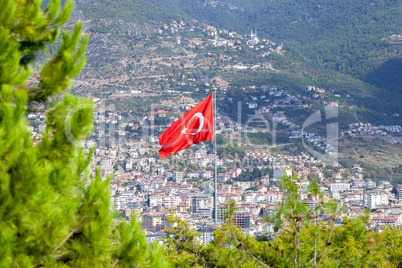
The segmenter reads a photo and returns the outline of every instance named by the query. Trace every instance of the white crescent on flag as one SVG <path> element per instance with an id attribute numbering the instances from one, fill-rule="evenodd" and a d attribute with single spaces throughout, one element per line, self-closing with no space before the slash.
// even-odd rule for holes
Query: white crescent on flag
<path id="1" fill-rule="evenodd" d="M 182 150 L 194 144 L 197 144 L 203 141 L 211 141 L 214 139 L 213 135 L 214 131 L 213 126 L 213 94 L 210 94 L 208 97 L 187 112 L 177 120 L 164 132 L 158 137 L 161 147 L 159 154 L 163 160 L 170 155 L 173 155 Z"/>
<path id="2" fill-rule="evenodd" d="M 204 118 L 203 114 L 198 112 L 197 114 L 196 112 L 190 120 L 195 117 L 198 117 L 199 119 L 199 126 L 197 131 L 193 133 L 190 133 L 188 134 L 195 135 L 200 132 L 204 125 Z"/>

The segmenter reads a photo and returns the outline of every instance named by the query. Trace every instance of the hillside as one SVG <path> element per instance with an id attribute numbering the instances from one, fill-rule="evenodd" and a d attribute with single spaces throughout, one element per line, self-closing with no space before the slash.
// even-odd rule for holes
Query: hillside
<path id="1" fill-rule="evenodd" d="M 76 3 L 78 7 L 87 18 L 97 21 L 101 19 L 110 18 L 114 18 L 119 20 L 137 22 L 137 23 L 162 22 L 167 22 L 173 19 L 178 19 L 180 16 L 164 8 L 159 7 L 151 3 L 144 0 L 117 0 L 113 1 L 109 0 L 96 1 L 90 0 L 81 0 Z"/>
<path id="2" fill-rule="evenodd" d="M 369 3 L 362 1 L 319 1 L 315 0 L 302 2 L 293 0 L 279 1 L 261 1 L 255 0 L 247 1 L 237 0 L 215 1 L 203 1 L 171 0 L 165 1 L 147 0 L 158 5 L 187 16 L 218 27 L 236 31 L 242 34 L 248 34 L 251 28 L 257 30 L 259 35 L 283 41 L 285 45 L 293 49 L 308 63 L 318 69 L 317 80 L 325 80 L 328 76 L 327 72 L 321 69 L 332 70 L 350 76 L 381 89 L 372 91 L 367 85 L 367 93 L 389 103 L 383 106 L 393 113 L 402 113 L 395 99 L 402 99 L 402 90 L 400 86 L 400 78 L 402 74 L 400 49 L 402 28 L 402 5 L 400 1 L 390 0 L 382 1 L 376 0 Z M 370 104 L 367 108 L 377 110 L 381 108 L 374 104 Z M 305 71 L 306 65 L 296 71 L 301 72 Z"/>
<path id="3" fill-rule="evenodd" d="M 398 2 L 388 1 L 381 5 L 377 0 L 368 6 L 362 3 L 344 3 L 316 2 L 300 3 L 289 1 L 253 1 L 248 2 L 237 0 L 223 1 L 194 1 L 180 0 L 156 1 L 152 0 L 116 1 L 104 0 L 96 2 L 88 0 L 81 0 L 76 3 L 73 20 L 79 19 L 84 22 L 84 31 L 91 34 L 90 44 L 88 50 L 88 64 L 76 85 L 82 85 L 91 91 L 96 87 L 96 91 L 106 93 L 116 87 L 133 87 L 146 82 L 138 80 L 162 76 L 175 72 L 179 62 L 183 60 L 190 62 L 195 72 L 200 72 L 197 63 L 201 59 L 205 64 L 201 69 L 209 69 L 220 64 L 216 57 L 204 57 L 209 48 L 189 49 L 186 44 L 178 45 L 173 38 L 183 37 L 186 41 L 206 38 L 205 32 L 181 32 L 182 22 L 191 28 L 201 24 L 214 25 L 220 30 L 236 30 L 244 39 L 251 29 L 255 29 L 260 37 L 284 44 L 287 53 L 279 57 L 272 54 L 265 58 L 259 58 L 258 53 L 228 53 L 230 57 L 236 56 L 236 62 L 254 64 L 268 60 L 275 65 L 276 75 L 264 75 L 257 72 L 249 72 L 245 75 L 233 76 L 225 72 L 223 74 L 233 85 L 242 86 L 251 81 L 256 84 L 266 84 L 299 88 L 303 88 L 311 84 L 352 96 L 355 104 L 364 111 L 362 120 L 400 124 L 401 119 L 390 116 L 402 113 L 399 101 L 402 97 L 400 85 L 401 63 L 399 56 L 399 37 L 393 34 L 400 32 L 401 24 L 397 18 L 400 8 Z M 375 23 L 368 23 L 376 17 Z M 171 22 L 178 22 L 173 28 Z"/>
<path id="4" fill-rule="evenodd" d="M 217 140 L 220 145 L 229 145 L 218 150 L 219 158 L 229 162 L 239 156 L 243 157 L 247 151 L 263 150 L 278 156 L 285 155 L 296 157 L 305 154 L 325 160 L 333 160 L 332 154 L 344 168 L 351 169 L 356 163 L 365 169 L 364 177 L 375 181 L 386 180 L 396 185 L 401 183 L 402 140 L 401 117 L 394 113 L 401 110 L 400 99 L 400 60 L 396 57 L 381 57 L 363 49 L 373 64 L 382 63 L 361 77 L 350 72 L 333 69 L 322 60 L 323 55 L 309 56 L 309 50 L 320 37 L 312 30 L 311 45 L 271 36 L 258 29 L 258 37 L 247 30 L 234 32 L 231 27 L 250 27 L 239 25 L 229 25 L 225 28 L 211 25 L 215 20 L 196 21 L 186 14 L 178 15 L 173 13 L 187 7 L 183 2 L 180 8 L 158 7 L 154 4 L 142 1 L 119 0 L 119 6 L 105 0 L 97 2 L 81 1 L 76 3 L 70 27 L 76 19 L 83 21 L 85 33 L 90 35 L 90 42 L 86 52 L 88 60 L 84 70 L 75 83 L 73 93 L 92 97 L 99 105 L 100 110 L 107 106 L 109 119 L 96 115 L 93 137 L 96 141 L 103 133 L 112 133 L 114 127 L 119 128 L 103 146 L 112 148 L 119 142 L 150 143 L 152 150 L 158 147 L 154 142 L 159 135 L 183 113 L 210 94 L 212 89 L 217 88 L 218 131 Z M 197 7 L 201 10 L 222 9 L 223 18 L 227 9 L 235 15 L 251 11 L 240 7 L 240 1 L 233 5 L 216 2 Z M 337 143 L 327 137 L 329 123 L 339 123 Z M 324 119 L 328 107 L 337 107 L 338 115 L 335 119 Z M 123 172 L 127 166 L 120 159 L 115 166 L 109 165 L 111 171 Z M 305 126 L 306 122 L 320 110 L 323 119 Z M 398 46 L 397 36 L 383 39 L 384 44 Z M 261 174 L 245 172 L 242 179 L 259 178 Z M 332 173 L 324 169 L 325 178 L 330 178 Z M 131 125 L 126 125 L 126 118 L 134 119 Z M 196 168 L 190 165 L 187 171 L 194 172 Z M 260 2 L 260 10 L 267 3 Z M 208 144 L 204 147 L 208 150 L 212 147 Z M 97 165 L 102 163 L 98 155 Z M 201 187 L 201 182 L 197 182 L 196 187 Z M 195 6 L 199 2 L 190 2 Z"/>
<path id="5" fill-rule="evenodd" d="M 321 62 L 332 69 L 354 75 L 361 75 L 367 73 L 372 68 L 371 61 L 379 56 L 387 58 L 397 55 L 399 51 L 399 47 L 388 40 L 383 40 L 395 34 L 401 34 L 402 28 L 401 16 L 402 6 L 400 1 L 392 0 L 381 1 L 377 0 L 368 3 L 360 1 L 331 1 L 327 0 L 321 1 L 313 0 L 300 2 L 292 0 L 282 1 L 260 1 L 256 0 L 246 1 L 238 0 L 210 1 L 169 0 L 165 1 L 147 0 L 156 4 L 198 20 L 207 22 L 217 27 L 238 31 L 243 34 L 248 34 L 251 28 L 257 30 L 259 34 L 275 39 L 283 40 L 293 47 L 297 48 L 310 58 Z"/>

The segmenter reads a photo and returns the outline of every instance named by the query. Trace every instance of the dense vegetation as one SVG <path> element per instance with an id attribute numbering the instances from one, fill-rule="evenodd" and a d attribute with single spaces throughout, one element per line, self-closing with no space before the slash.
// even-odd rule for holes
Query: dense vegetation
<path id="1" fill-rule="evenodd" d="M 78 4 L 84 15 L 88 18 L 98 20 L 108 18 L 119 18 L 128 21 L 132 20 L 133 21 L 142 23 L 155 21 L 160 22 L 168 22 L 173 19 L 178 19 L 180 16 L 171 12 L 168 10 L 157 6 L 144 0 L 132 0 L 128 1 L 124 0 L 118 0 L 114 1 L 110 0 L 95 1 L 91 0 L 81 1 Z"/>
<path id="2" fill-rule="evenodd" d="M 374 232 L 370 227 L 368 216 L 363 213 L 359 219 L 349 219 L 345 217 L 341 220 L 345 207 L 339 205 L 336 200 L 324 201 L 324 197 L 316 182 L 311 181 L 308 191 L 309 196 L 316 202 L 316 206 L 307 206 L 305 202 L 299 200 L 299 190 L 296 183 L 298 179 L 292 176 L 282 178 L 280 187 L 286 194 L 284 202 L 265 219 L 276 230 L 280 229 L 280 235 L 273 237 L 262 237 L 256 239 L 250 235 L 246 235 L 233 224 L 233 217 L 236 212 L 235 203 L 231 202 L 227 203 L 226 223 L 215 229 L 213 240 L 208 245 L 202 245 L 199 240 L 201 234 L 189 228 L 188 224 L 174 214 L 168 218 L 172 226 L 166 230 L 167 238 L 164 243 L 168 260 L 176 267 L 400 267 L 402 263 L 402 234 L 400 229 L 386 229 L 381 233 Z"/>
<path id="3" fill-rule="evenodd" d="M 199 1 L 177 0 L 161 1 L 147 0 L 156 4 L 204 22 L 223 28 L 236 31 L 243 34 L 248 34 L 252 28 L 258 30 L 259 36 L 267 37 L 276 41 L 285 43 L 285 49 L 290 49 L 294 51 L 292 58 L 297 59 L 298 69 L 288 65 L 284 66 L 286 70 L 303 74 L 308 78 L 313 78 L 318 86 L 329 87 L 355 95 L 360 105 L 379 112 L 402 113 L 398 100 L 402 98 L 402 93 L 400 87 L 400 80 L 402 76 L 400 70 L 400 42 L 390 42 L 390 36 L 401 33 L 402 27 L 402 7 L 400 1 L 393 0 L 364 2 L 343 0 L 339 1 L 296 1 L 292 0 L 282 1 L 261 1 L 257 0 L 247 1 L 238 0 L 216 1 Z M 281 77 L 279 84 L 283 84 L 283 80 L 294 82 L 301 77 Z"/>
<path id="4" fill-rule="evenodd" d="M 68 21 L 73 2 L 67 1 L 61 11 L 59 0 L 50 1 L 43 11 L 40 0 L 29 1 L 0 0 L 0 7 L 0 203 L 0 267 L 7 267 L 165 267 L 161 249 L 156 246 L 149 246 L 138 222 L 134 218 L 128 226 L 124 221 L 114 226 L 113 215 L 110 211 L 110 202 L 109 179 L 102 181 L 99 174 L 93 177 L 88 167 L 92 154 L 86 155 L 83 149 L 77 143 L 91 131 L 92 121 L 92 103 L 88 100 L 74 96 L 68 92 L 74 77 L 78 75 L 85 63 L 84 52 L 89 38 L 81 35 L 81 24 L 76 24 L 72 32 L 63 31 L 59 45 L 53 54 L 47 60 L 38 65 L 36 58 L 49 51 L 49 46 L 58 40 L 61 27 Z M 27 129 L 28 125 L 27 114 L 34 112 L 46 113 L 46 125 L 41 141 L 33 142 Z"/>
<path id="5" fill-rule="evenodd" d="M 312 0 L 303 2 L 291 0 L 283 1 L 244 1 L 240 0 L 210 1 L 169 0 L 165 1 L 147 0 L 96 1 L 86 0 L 78 2 L 78 8 L 86 18 L 91 20 L 89 32 L 101 33 L 112 37 L 127 45 L 139 61 L 143 52 L 135 49 L 135 45 L 146 37 L 146 43 L 150 44 L 159 41 L 157 37 L 150 34 L 154 26 L 160 26 L 161 22 L 169 24 L 173 20 L 194 18 L 202 22 L 246 34 L 252 29 L 257 29 L 259 37 L 266 37 L 277 42 L 284 42 L 286 52 L 284 56 L 276 56 L 272 54 L 267 58 L 258 58 L 252 50 L 236 52 L 238 59 L 246 62 L 270 61 L 281 72 L 263 72 L 247 71 L 239 72 L 235 75 L 225 74 L 225 78 L 230 81 L 232 87 L 240 87 L 255 84 L 275 85 L 285 89 L 300 89 L 310 84 L 327 89 L 334 89 L 339 93 L 351 95 L 358 109 L 358 119 L 376 124 L 382 122 L 392 124 L 400 124 L 401 118 L 391 117 L 391 115 L 402 112 L 399 101 L 402 97 L 400 89 L 400 55 L 398 42 L 391 42 L 390 36 L 401 32 L 402 25 L 400 21 L 401 7 L 399 2 L 394 0 L 365 2 L 331 1 L 323 1 Z M 103 65 L 104 57 L 98 57 L 90 66 L 96 69 Z M 113 72 L 103 75 L 110 78 Z"/>
<path id="6" fill-rule="evenodd" d="M 237 229 L 232 224 L 234 205 L 230 205 L 226 224 L 216 229 L 213 242 L 203 247 L 195 239 L 200 235 L 189 229 L 186 223 L 175 217 L 169 217 L 173 227 L 168 229 L 165 244 L 166 254 L 156 245 L 149 246 L 135 216 L 129 225 L 121 221 L 116 227 L 110 210 L 108 180 L 102 181 L 99 174 L 92 178 L 88 165 L 91 158 L 77 144 L 91 131 L 92 119 L 92 103 L 84 99 L 71 95 L 68 91 L 72 84 L 72 79 L 78 75 L 85 63 L 84 52 L 89 38 L 81 36 L 81 24 L 76 24 L 72 32 L 64 31 L 57 49 L 41 65 L 34 61 L 58 40 L 61 27 L 67 22 L 73 4 L 67 1 L 62 11 L 58 0 L 50 1 L 44 10 L 40 9 L 41 0 L 27 1 L 0 0 L 0 117 L 0 267 L 166 267 L 171 266 L 192 267 L 196 266 L 211 267 L 266 267 L 270 266 L 289 267 L 343 267 L 348 265 L 366 267 L 378 266 L 401 267 L 401 231 L 388 229 L 379 234 L 368 229 L 368 217 L 351 220 L 343 218 L 343 227 L 335 226 L 335 219 L 340 217 L 343 209 L 334 201 L 324 202 L 316 183 L 312 183 L 308 194 L 317 201 L 318 206 L 311 208 L 299 200 L 295 177 L 284 178 L 281 186 L 288 196 L 270 220 L 276 228 L 283 227 L 283 232 L 271 241 L 258 241 Z M 31 140 L 26 115 L 32 112 L 42 112 L 46 114 L 46 127 L 41 141 L 36 143 Z M 327 224 L 316 222 L 316 218 L 324 213 L 328 215 Z M 241 149 L 227 148 L 224 154 L 245 153 Z M 399 166 L 394 172 L 401 172 Z"/>
<path id="7" fill-rule="evenodd" d="M 376 56 L 394 55 L 398 48 L 388 44 L 381 39 L 395 34 L 399 34 L 402 26 L 400 18 L 401 2 L 395 0 L 363 2 L 342 0 L 336 2 L 327 0 L 323 1 L 312 0 L 303 2 L 291 0 L 283 1 L 264 1 L 254 0 L 250 1 L 234 0 L 218 1 L 213 4 L 209 1 L 199 1 L 177 0 L 162 1 L 148 0 L 172 10 L 226 29 L 238 31 L 243 34 L 248 34 L 251 29 L 257 29 L 261 36 L 265 36 L 294 45 L 311 58 L 321 62 L 333 69 L 357 76 L 368 72 L 373 66 L 371 60 Z"/>

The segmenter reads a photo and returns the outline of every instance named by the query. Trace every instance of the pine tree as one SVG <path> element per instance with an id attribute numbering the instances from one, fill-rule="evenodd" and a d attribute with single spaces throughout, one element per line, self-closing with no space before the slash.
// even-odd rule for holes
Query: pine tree
<path id="1" fill-rule="evenodd" d="M 72 1 L 66 1 L 61 10 L 60 0 L 50 0 L 46 8 L 42 9 L 42 0 L 0 0 L 0 263 L 0 267 L 144 267 L 167 266 L 162 257 L 163 253 L 157 246 L 149 246 L 139 225 L 134 218 L 129 225 L 121 223 L 115 229 L 109 207 L 110 193 L 108 189 L 109 180 L 102 181 L 99 175 L 91 179 L 88 166 L 91 159 L 92 151 L 87 156 L 77 144 L 91 131 L 93 106 L 88 100 L 74 96 L 68 92 L 74 77 L 78 75 L 85 63 L 85 51 L 89 38 L 81 34 L 81 24 L 77 23 L 72 31 L 62 31 L 61 28 L 67 21 L 73 6 Z M 27 114 L 31 112 L 43 112 L 46 116 L 46 126 L 41 139 L 33 141 L 28 130 Z M 49 58 L 43 64 L 39 64 L 38 57 Z M 58 49 L 49 56 L 49 45 Z"/>
<path id="2" fill-rule="evenodd" d="M 202 245 L 196 240 L 200 235 L 189 228 L 188 224 L 176 216 L 168 218 L 173 226 L 166 230 L 167 238 L 165 242 L 167 258 L 171 260 L 175 267 L 190 267 L 198 265 L 204 267 L 401 267 L 402 259 L 402 248 L 401 229 L 385 229 L 382 233 L 374 233 L 369 227 L 369 219 L 368 214 L 356 219 L 342 218 L 343 225 L 337 225 L 336 221 L 342 217 L 344 207 L 339 205 L 337 200 L 330 199 L 326 203 L 316 181 L 311 181 L 306 193 L 316 202 L 316 206 L 310 207 L 299 197 L 301 193 L 297 184 L 300 179 L 295 176 L 286 176 L 281 178 L 281 186 L 285 194 L 285 198 L 271 217 L 265 218 L 280 232 L 271 239 L 256 239 L 252 236 L 246 235 L 233 224 L 233 216 L 236 211 L 236 206 L 234 202 L 227 202 L 226 207 L 226 219 L 225 223 L 215 228 L 213 241 L 206 245 Z M 326 221 L 319 221 L 317 216 L 324 217 L 325 214 Z"/>

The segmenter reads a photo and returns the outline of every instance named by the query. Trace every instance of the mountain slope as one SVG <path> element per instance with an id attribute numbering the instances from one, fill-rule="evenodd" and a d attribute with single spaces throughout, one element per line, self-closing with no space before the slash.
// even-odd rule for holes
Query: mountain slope
<path id="1" fill-rule="evenodd" d="M 166 22 L 173 19 L 178 19 L 180 16 L 164 8 L 159 7 L 151 3 L 144 0 L 104 0 L 100 1 L 90 0 L 82 0 L 77 2 L 77 5 L 86 18 L 98 20 L 102 18 L 116 18 L 124 20 L 134 20 L 141 23 L 155 21 L 162 22 Z"/>
<path id="2" fill-rule="evenodd" d="M 259 35 L 284 42 L 285 47 L 289 47 L 298 52 L 306 61 L 322 70 L 317 73 L 318 80 L 324 80 L 328 75 L 324 69 L 336 71 L 363 81 L 377 88 L 377 91 L 368 85 L 366 93 L 389 104 L 377 103 L 374 99 L 367 108 L 392 113 L 402 113 L 399 101 L 402 97 L 402 90 L 400 80 L 402 76 L 402 69 L 398 68 L 401 61 L 400 47 L 402 38 L 402 2 L 397 0 L 350 1 L 346 0 L 333 1 L 329 0 L 311 0 L 307 1 L 283 0 L 262 1 L 258 0 L 225 0 L 221 1 L 199 0 L 169 0 L 163 1 L 147 0 L 155 4 L 198 20 L 209 23 L 217 27 L 233 30 L 243 34 L 248 34 L 251 28 L 257 30 Z M 368 103 L 362 98 L 363 105 Z M 305 71 L 300 69 L 295 71 Z"/>
<path id="3" fill-rule="evenodd" d="M 386 57 L 398 54 L 399 46 L 394 46 L 380 39 L 396 34 L 402 34 L 402 5 L 400 1 L 394 0 L 375 0 L 368 3 L 364 1 L 350 1 L 312 0 L 306 1 L 284 0 L 265 1 L 255 0 L 246 1 L 242 0 L 208 1 L 170 0 L 162 1 L 148 0 L 156 4 L 198 20 L 205 21 L 218 27 L 237 31 L 244 34 L 249 33 L 251 29 L 256 29 L 261 34 L 277 40 L 281 40 L 301 50 L 303 54 L 322 63 L 332 69 L 356 76 L 361 76 L 373 70 L 376 65 L 375 59 L 379 57 Z"/>

